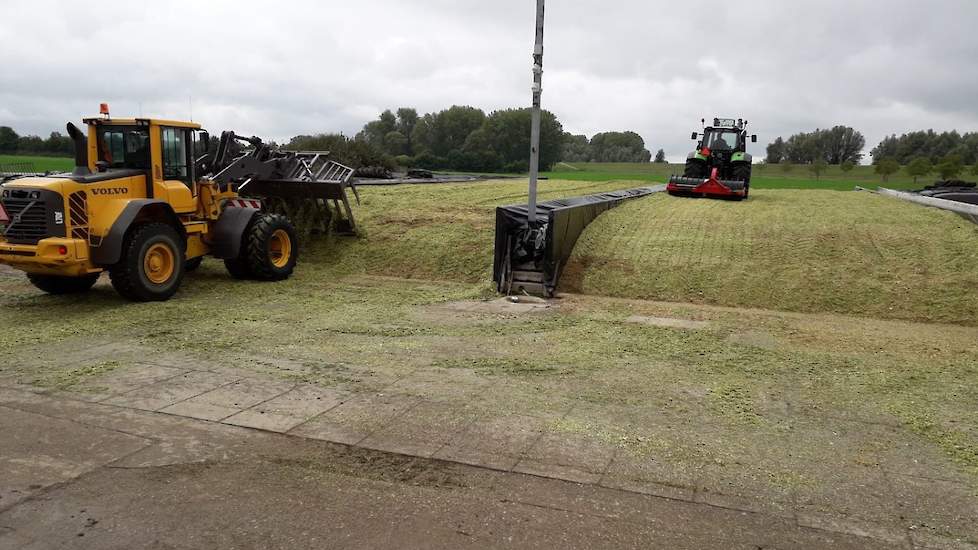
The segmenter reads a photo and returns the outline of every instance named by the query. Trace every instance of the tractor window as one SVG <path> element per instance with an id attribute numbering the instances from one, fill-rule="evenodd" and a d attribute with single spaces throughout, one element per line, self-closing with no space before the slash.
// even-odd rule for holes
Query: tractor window
<path id="1" fill-rule="evenodd" d="M 108 163 L 109 168 L 120 168 L 145 170 L 149 168 L 149 144 L 148 131 L 131 126 L 100 126 L 97 131 L 98 160 Z"/>
<path id="2" fill-rule="evenodd" d="M 710 149 L 725 150 L 732 150 L 736 148 L 739 137 L 739 132 L 733 131 L 717 131 L 708 133 L 704 145 Z"/>
<path id="3" fill-rule="evenodd" d="M 192 148 L 189 129 L 177 128 L 162 128 L 162 145 L 164 176 L 164 180 L 178 180 L 191 187 L 190 154 Z"/>

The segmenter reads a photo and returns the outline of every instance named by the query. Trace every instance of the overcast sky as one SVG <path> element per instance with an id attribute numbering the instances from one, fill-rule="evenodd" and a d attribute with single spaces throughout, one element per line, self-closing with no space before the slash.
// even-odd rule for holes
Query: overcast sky
<path id="1" fill-rule="evenodd" d="M 461 103 L 489 110 L 529 104 L 534 13 L 534 0 L 366 0 L 272 1 L 230 0 L 141 2 L 113 0 L 96 1 L 4 0 L 0 27 L 0 124 L 44 136 L 69 121 L 96 114 L 99 102 L 110 102 L 113 114 L 190 118 L 203 124 L 212 131 L 227 129 L 283 141 L 297 134 L 341 131 L 351 136 L 383 109 L 410 105 L 423 113 Z M 663 147 L 671 160 L 681 159 L 692 145 L 688 138 L 704 116 L 747 117 L 759 136 L 758 155 L 774 137 L 840 124 L 852 125 L 867 136 L 867 152 L 885 135 L 919 129 L 975 131 L 978 127 L 978 3 L 973 0 L 752 0 L 746 1 L 550 0 L 547 12 L 544 106 L 555 113 L 568 131 L 590 135 L 606 130 L 636 130 L 652 151 Z"/>

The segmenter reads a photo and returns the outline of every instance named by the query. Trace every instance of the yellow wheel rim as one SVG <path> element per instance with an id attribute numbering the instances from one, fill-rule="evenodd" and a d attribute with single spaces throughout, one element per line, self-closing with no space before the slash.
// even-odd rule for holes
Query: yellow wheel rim
<path id="1" fill-rule="evenodd" d="M 148 280 L 154 284 L 163 284 L 169 281 L 172 277 L 174 273 L 176 264 L 174 251 L 168 246 L 162 243 L 158 243 L 151 246 L 144 257 L 144 271 Z"/>
<path id="2" fill-rule="evenodd" d="M 282 229 L 274 231 L 270 239 L 269 250 L 271 264 L 277 268 L 283 268 L 288 264 L 291 258 L 291 251 L 292 247 L 291 240 L 287 232 Z"/>

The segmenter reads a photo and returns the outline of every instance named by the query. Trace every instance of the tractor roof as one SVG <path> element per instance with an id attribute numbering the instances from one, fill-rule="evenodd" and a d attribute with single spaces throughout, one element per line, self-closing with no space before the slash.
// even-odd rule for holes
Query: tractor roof
<path id="1" fill-rule="evenodd" d="M 719 129 L 726 129 L 745 130 L 747 121 L 743 119 L 723 118 L 714 118 L 713 124 L 712 128 Z"/>

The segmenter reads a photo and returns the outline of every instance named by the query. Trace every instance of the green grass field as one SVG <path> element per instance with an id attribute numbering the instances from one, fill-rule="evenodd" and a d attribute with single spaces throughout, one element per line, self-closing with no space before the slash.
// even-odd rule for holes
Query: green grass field
<path id="1" fill-rule="evenodd" d="M 845 173 L 837 166 L 828 167 L 826 171 L 817 182 L 805 166 L 793 165 L 787 173 L 781 165 L 755 165 L 752 181 L 752 189 L 804 189 L 851 190 L 856 186 L 871 188 L 882 186 L 898 189 L 910 189 L 922 187 L 935 178 L 922 178 L 917 186 L 913 182 L 913 178 L 900 173 L 894 175 L 884 184 L 872 166 L 857 166 L 850 173 Z M 684 165 L 644 163 L 561 163 L 556 166 L 554 171 L 544 174 L 549 177 L 555 179 L 586 181 L 603 181 L 614 180 L 665 183 L 672 174 L 682 174 Z"/>
<path id="2" fill-rule="evenodd" d="M 752 185 L 753 189 L 818 189 L 850 191 L 856 186 L 871 188 L 884 186 L 896 189 L 910 189 L 921 188 L 936 177 L 921 178 L 919 184 L 914 184 L 913 179 L 901 172 L 893 176 L 885 184 L 870 166 L 859 166 L 847 174 L 835 166 L 830 166 L 818 181 L 807 171 L 807 166 L 795 165 L 787 172 L 779 165 L 755 165 Z M 665 183 L 671 174 L 680 174 L 683 169 L 683 165 L 643 163 L 560 163 L 553 171 L 542 174 L 549 179 L 588 182 L 626 181 Z M 70 171 L 73 165 L 73 159 L 56 157 L 7 155 L 0 155 L 0 171 L 5 164 L 29 162 L 37 172 L 57 171 Z"/>
<path id="3" fill-rule="evenodd" d="M 13 164 L 29 163 L 33 166 L 33 170 L 37 172 L 42 172 L 55 171 L 59 172 L 71 170 L 74 164 L 74 160 L 70 158 L 57 157 L 37 156 L 0 155 L 0 173 L 4 170 L 6 165 Z"/>
<path id="4" fill-rule="evenodd" d="M 564 290 L 621 297 L 807 312 L 830 312 L 890 319 L 902 319 L 975 325 L 978 321 L 978 227 L 954 215 L 866 193 L 844 193 L 829 191 L 760 189 L 746 202 L 687 199 L 661 195 L 631 202 L 599 218 L 583 233 L 563 279 Z"/>

